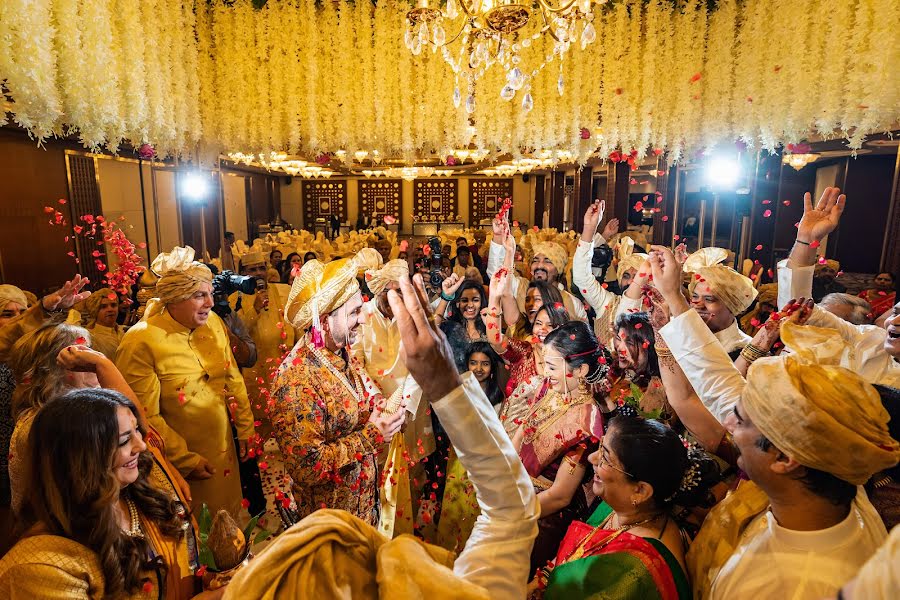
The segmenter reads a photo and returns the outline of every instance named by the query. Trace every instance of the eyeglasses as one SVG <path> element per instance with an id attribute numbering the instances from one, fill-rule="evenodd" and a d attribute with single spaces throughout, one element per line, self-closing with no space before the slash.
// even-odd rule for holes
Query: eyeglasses
<path id="1" fill-rule="evenodd" d="M 631 478 L 635 477 L 623 469 L 613 464 L 609 459 L 606 453 L 606 449 L 601 443 L 600 450 L 600 457 L 599 464 L 602 465 L 604 464 L 611 468 L 620 472 Z"/>

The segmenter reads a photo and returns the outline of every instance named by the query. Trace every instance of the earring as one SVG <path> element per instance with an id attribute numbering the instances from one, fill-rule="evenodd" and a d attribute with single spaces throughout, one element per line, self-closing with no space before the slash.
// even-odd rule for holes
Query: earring
<path id="1" fill-rule="evenodd" d="M 633 499 L 632 498 L 631 504 L 632 502 L 633 507 L 636 507 L 637 503 L 637 501 Z"/>
<path id="2" fill-rule="evenodd" d="M 579 377 L 578 384 L 578 389 L 579 395 L 584 396 L 588 395 L 589 391 L 585 377 Z"/>

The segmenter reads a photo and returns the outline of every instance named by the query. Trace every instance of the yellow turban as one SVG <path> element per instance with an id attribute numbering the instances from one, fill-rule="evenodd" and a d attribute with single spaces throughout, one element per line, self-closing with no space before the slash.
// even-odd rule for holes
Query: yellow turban
<path id="1" fill-rule="evenodd" d="M 485 589 L 459 578 L 452 571 L 454 554 L 444 549 L 427 544 L 409 535 L 401 535 L 392 541 L 358 518 L 343 511 L 322 509 L 305 518 L 282 534 L 258 557 L 237 573 L 225 590 L 225 599 L 256 598 L 261 600 L 312 597 L 322 600 L 333 600 L 347 598 L 426 598 L 440 600 L 486 600 L 490 597 Z"/>
<path id="2" fill-rule="evenodd" d="M 710 247 L 699 250 L 688 257 L 684 264 L 684 272 L 695 273 L 688 290 L 692 293 L 698 282 L 705 281 L 716 295 L 735 316 L 744 313 L 756 297 L 758 292 L 754 286 L 753 281 L 729 267 L 719 264 L 728 257 L 728 252 L 720 248 Z"/>
<path id="3" fill-rule="evenodd" d="M 386 263 L 382 268 L 375 270 L 367 270 L 365 274 L 366 283 L 372 294 L 376 296 L 382 292 L 390 282 L 399 282 L 402 277 L 409 275 L 409 266 L 407 261 L 399 259 L 395 259 Z"/>
<path id="4" fill-rule="evenodd" d="M 743 409 L 759 431 L 781 451 L 804 466 L 823 471 L 855 485 L 863 485 L 873 474 L 897 464 L 900 459 L 900 444 L 890 436 L 887 424 L 890 418 L 876 390 L 852 371 L 836 366 L 813 363 L 796 354 L 759 359 L 751 365 L 742 397 Z"/>
<path id="5" fill-rule="evenodd" d="M 337 309 L 345 303 L 354 295 L 359 292 L 359 284 L 356 278 L 358 267 L 355 259 L 343 259 L 324 264 L 314 258 L 303 265 L 299 275 L 294 280 L 285 307 L 285 314 L 297 330 L 307 330 L 314 322 L 314 314 L 322 315 L 327 314 Z"/>
<path id="6" fill-rule="evenodd" d="M 29 304 L 24 292 L 19 288 L 13 285 L 5 284 L 0 286 L 0 310 L 5 309 L 6 305 L 13 301 L 24 308 L 28 308 Z"/>
<path id="7" fill-rule="evenodd" d="M 384 263 L 383 258 L 379 252 L 374 248 L 366 247 L 357 252 L 355 259 L 360 269 L 364 271 L 375 270 L 380 269 Z"/>
<path id="8" fill-rule="evenodd" d="M 616 279 L 620 281 L 627 270 L 633 268 L 636 270 L 640 268 L 644 261 L 648 259 L 649 255 L 642 253 L 634 253 L 635 241 L 630 237 L 625 236 L 620 239 L 616 249 L 616 255 L 618 262 L 616 273 Z"/>
<path id="9" fill-rule="evenodd" d="M 102 302 L 113 298 L 118 299 L 117 295 L 111 288 L 102 288 L 95 291 L 86 299 L 82 302 L 80 307 L 77 307 L 81 313 L 87 313 L 89 323 L 95 322 Z"/>
<path id="10" fill-rule="evenodd" d="M 568 260 L 568 255 L 565 249 L 559 244 L 555 242 L 540 242 L 533 245 L 532 252 L 532 257 L 539 255 L 544 255 L 556 268 L 559 273 L 563 273 L 566 267 Z"/>
<path id="11" fill-rule="evenodd" d="M 251 251 L 240 257 L 240 267 L 244 269 L 252 265 L 264 265 L 268 262 L 265 254 L 262 252 Z"/>
<path id="12" fill-rule="evenodd" d="M 825 259 L 824 263 L 818 262 L 816 263 L 815 272 L 816 274 L 823 269 L 821 268 L 828 267 L 836 272 L 840 272 L 840 264 L 837 260 L 829 259 Z"/>
<path id="13" fill-rule="evenodd" d="M 200 289 L 203 284 L 210 284 L 212 280 L 212 274 L 208 267 L 201 263 L 194 260 L 195 250 L 189 247 L 175 247 L 172 252 L 159 254 L 151 265 L 151 270 L 160 277 L 156 285 L 157 296 L 161 305 L 166 305 L 184 300 Z"/>

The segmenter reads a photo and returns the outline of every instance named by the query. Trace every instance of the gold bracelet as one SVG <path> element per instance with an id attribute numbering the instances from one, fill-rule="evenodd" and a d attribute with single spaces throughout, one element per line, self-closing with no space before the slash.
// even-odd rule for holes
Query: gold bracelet
<path id="1" fill-rule="evenodd" d="M 756 347 L 752 343 L 748 343 L 741 351 L 740 355 L 746 360 L 750 363 L 752 363 L 761 358 L 769 355 L 769 352 L 764 351 Z"/>
<path id="2" fill-rule="evenodd" d="M 671 351 L 667 346 L 658 343 L 654 346 L 658 357 L 672 357 L 673 355 Z"/>

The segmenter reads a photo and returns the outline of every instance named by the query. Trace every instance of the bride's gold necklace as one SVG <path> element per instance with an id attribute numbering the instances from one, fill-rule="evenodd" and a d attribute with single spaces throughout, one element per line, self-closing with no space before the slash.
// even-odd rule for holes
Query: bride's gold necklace
<path id="1" fill-rule="evenodd" d="M 622 534 L 629 530 L 656 520 L 660 518 L 665 513 L 659 513 L 642 520 L 617 527 L 614 532 L 609 535 L 596 546 L 596 550 L 600 550 L 613 541 Z M 565 562 L 573 561 L 582 558 L 586 550 L 587 545 L 597 532 L 603 529 L 617 514 L 611 513 L 609 517 L 591 531 L 581 542 L 572 554 L 567 558 Z"/>

